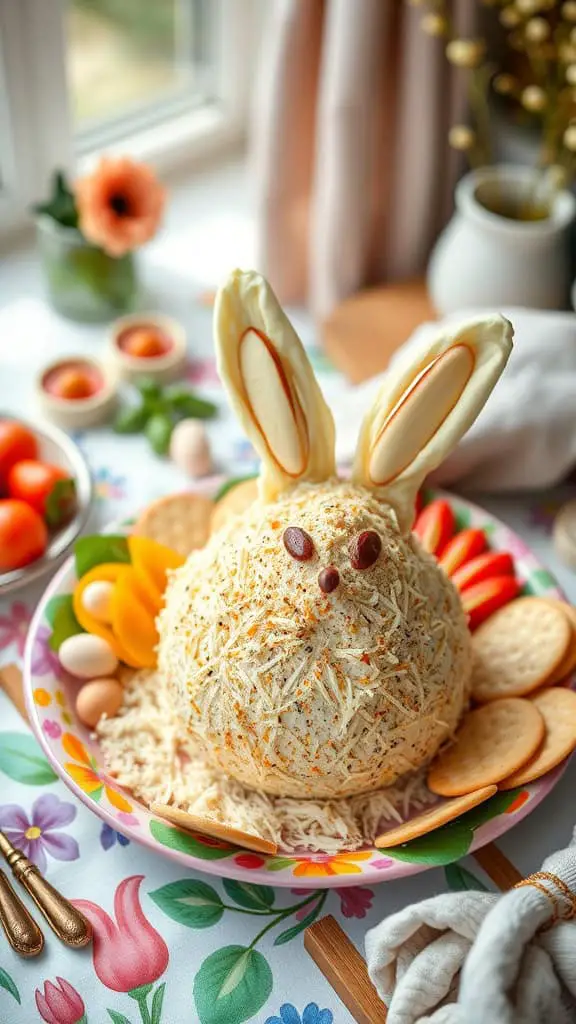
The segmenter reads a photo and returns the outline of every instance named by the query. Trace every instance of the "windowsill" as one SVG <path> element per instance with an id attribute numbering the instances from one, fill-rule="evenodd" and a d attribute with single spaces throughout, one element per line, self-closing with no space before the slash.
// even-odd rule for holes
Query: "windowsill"
<path id="1" fill-rule="evenodd" d="M 157 123 L 128 137 L 124 134 L 115 142 L 108 142 L 99 138 L 98 133 L 94 132 L 80 144 L 78 154 L 78 172 L 83 173 L 92 168 L 105 149 L 106 155 L 130 155 L 133 159 L 147 162 L 155 168 L 159 174 L 174 176 L 201 168 L 220 160 L 232 151 L 238 151 L 245 142 L 245 127 L 241 121 L 235 121 L 217 104 L 199 107 Z"/>
<path id="2" fill-rule="evenodd" d="M 254 203 L 249 170 L 243 155 L 237 151 L 235 156 L 219 160 L 190 172 L 189 167 L 162 178 L 170 193 L 164 224 L 157 237 L 142 250 L 139 256 L 143 279 L 148 291 L 161 302 L 163 289 L 189 296 L 200 290 L 212 288 L 236 265 L 254 265 L 255 237 Z M 0 262 L 0 309 L 25 296 L 46 301 L 42 271 L 35 245 L 33 222 L 24 231 L 6 239 Z M 70 321 L 59 320 L 69 328 L 77 326 Z M 78 324 L 78 331 L 95 330 Z"/>

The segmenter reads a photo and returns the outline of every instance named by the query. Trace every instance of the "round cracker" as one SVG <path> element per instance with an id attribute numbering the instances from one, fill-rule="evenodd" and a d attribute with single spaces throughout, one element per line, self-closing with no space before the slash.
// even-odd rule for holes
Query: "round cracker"
<path id="1" fill-rule="evenodd" d="M 189 492 L 165 496 L 145 508 L 133 528 L 132 533 L 150 538 L 173 549 L 185 557 L 193 550 L 203 547 L 209 536 L 210 522 L 213 506 L 213 502 L 205 496 Z"/>
<path id="2" fill-rule="evenodd" d="M 568 618 L 562 609 L 543 599 L 524 597 L 516 599 L 497 611 L 476 630 L 472 639 L 474 658 L 472 677 L 472 695 L 475 701 L 482 703 L 506 697 L 523 696 L 543 685 L 560 664 L 568 649 L 572 636 L 572 629 Z"/>
<path id="3" fill-rule="evenodd" d="M 509 789 L 524 785 L 537 779 L 560 764 L 576 747 L 576 693 L 570 689 L 559 687 L 552 687 L 541 690 L 532 697 L 531 701 L 538 710 L 544 721 L 546 730 L 544 740 L 536 755 L 525 765 L 500 783 L 500 789 Z"/>
<path id="4" fill-rule="evenodd" d="M 197 832 L 240 847 L 274 856 L 277 852 L 277 845 L 272 841 L 252 833 L 248 833 L 236 828 L 201 815 L 196 815 L 168 805 L 152 803 L 150 807 L 151 811 L 180 827 L 190 831 Z"/>
<path id="5" fill-rule="evenodd" d="M 449 797 L 464 795 L 486 786 L 495 784 L 506 778 L 532 758 L 544 738 L 545 728 L 542 716 L 535 705 L 530 701 L 521 698 L 513 697 L 492 702 L 468 713 L 456 735 L 454 743 L 436 758 L 430 769 L 427 780 L 428 787 L 436 794 Z"/>
<path id="6" fill-rule="evenodd" d="M 258 483 L 256 478 L 241 481 L 229 489 L 215 505 L 212 512 L 210 528 L 213 534 L 234 516 L 242 513 L 258 498 Z"/>
<path id="7" fill-rule="evenodd" d="M 376 838 L 374 846 L 379 847 L 393 847 L 426 834 L 451 821 L 485 801 L 495 794 L 499 787 L 492 785 L 444 802 L 402 824 L 383 833 Z"/>
<path id="8" fill-rule="evenodd" d="M 546 681 L 547 685 L 551 686 L 562 681 L 572 674 L 576 668 L 576 608 L 566 602 L 553 598 L 545 598 L 548 603 L 561 609 L 569 620 L 572 632 L 571 640 L 563 659 Z"/>
<path id="9" fill-rule="evenodd" d="M 559 558 L 572 568 L 576 568 L 576 500 L 571 500 L 560 509 L 555 519 L 553 527 L 553 541 L 556 552 Z"/>

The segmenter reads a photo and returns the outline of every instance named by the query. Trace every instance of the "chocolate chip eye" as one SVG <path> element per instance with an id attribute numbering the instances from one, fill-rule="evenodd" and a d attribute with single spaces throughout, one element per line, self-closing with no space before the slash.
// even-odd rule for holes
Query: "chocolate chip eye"
<path id="1" fill-rule="evenodd" d="M 374 531 L 364 531 L 352 540 L 349 545 L 349 551 L 352 568 L 359 570 L 365 570 L 374 564 L 379 557 L 382 547 L 382 543 L 379 534 Z"/>
<path id="2" fill-rule="evenodd" d="M 340 582 L 340 576 L 338 570 L 335 566 L 328 566 L 319 573 L 318 579 L 319 587 L 324 593 L 328 594 L 334 591 L 338 586 Z"/>
<path id="3" fill-rule="evenodd" d="M 315 550 L 313 541 L 309 534 L 299 527 L 290 526 L 284 531 L 283 538 L 284 546 L 291 557 L 298 561 L 307 561 L 312 559 Z"/>

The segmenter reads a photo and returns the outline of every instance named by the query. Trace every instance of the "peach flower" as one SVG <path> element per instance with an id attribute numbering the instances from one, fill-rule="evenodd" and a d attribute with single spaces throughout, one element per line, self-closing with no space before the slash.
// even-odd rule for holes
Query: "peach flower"
<path id="1" fill-rule="evenodd" d="M 79 218 L 79 229 L 87 240 L 99 246 L 111 256 L 120 257 L 151 239 L 158 229 L 165 203 L 165 192 L 152 170 L 145 164 L 137 163 L 126 157 L 112 159 L 103 157 L 93 173 L 77 181 L 75 187 L 75 195 Z"/>

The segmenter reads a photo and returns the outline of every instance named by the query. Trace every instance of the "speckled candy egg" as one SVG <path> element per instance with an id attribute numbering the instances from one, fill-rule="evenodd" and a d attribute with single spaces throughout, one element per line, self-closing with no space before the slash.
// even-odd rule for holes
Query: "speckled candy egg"
<path id="1" fill-rule="evenodd" d="M 81 679 L 94 679 L 98 677 L 105 677 L 113 675 L 118 666 L 118 659 L 105 639 L 88 633 L 81 633 L 67 638 L 60 646 L 58 654 L 62 667 L 72 675 Z"/>

